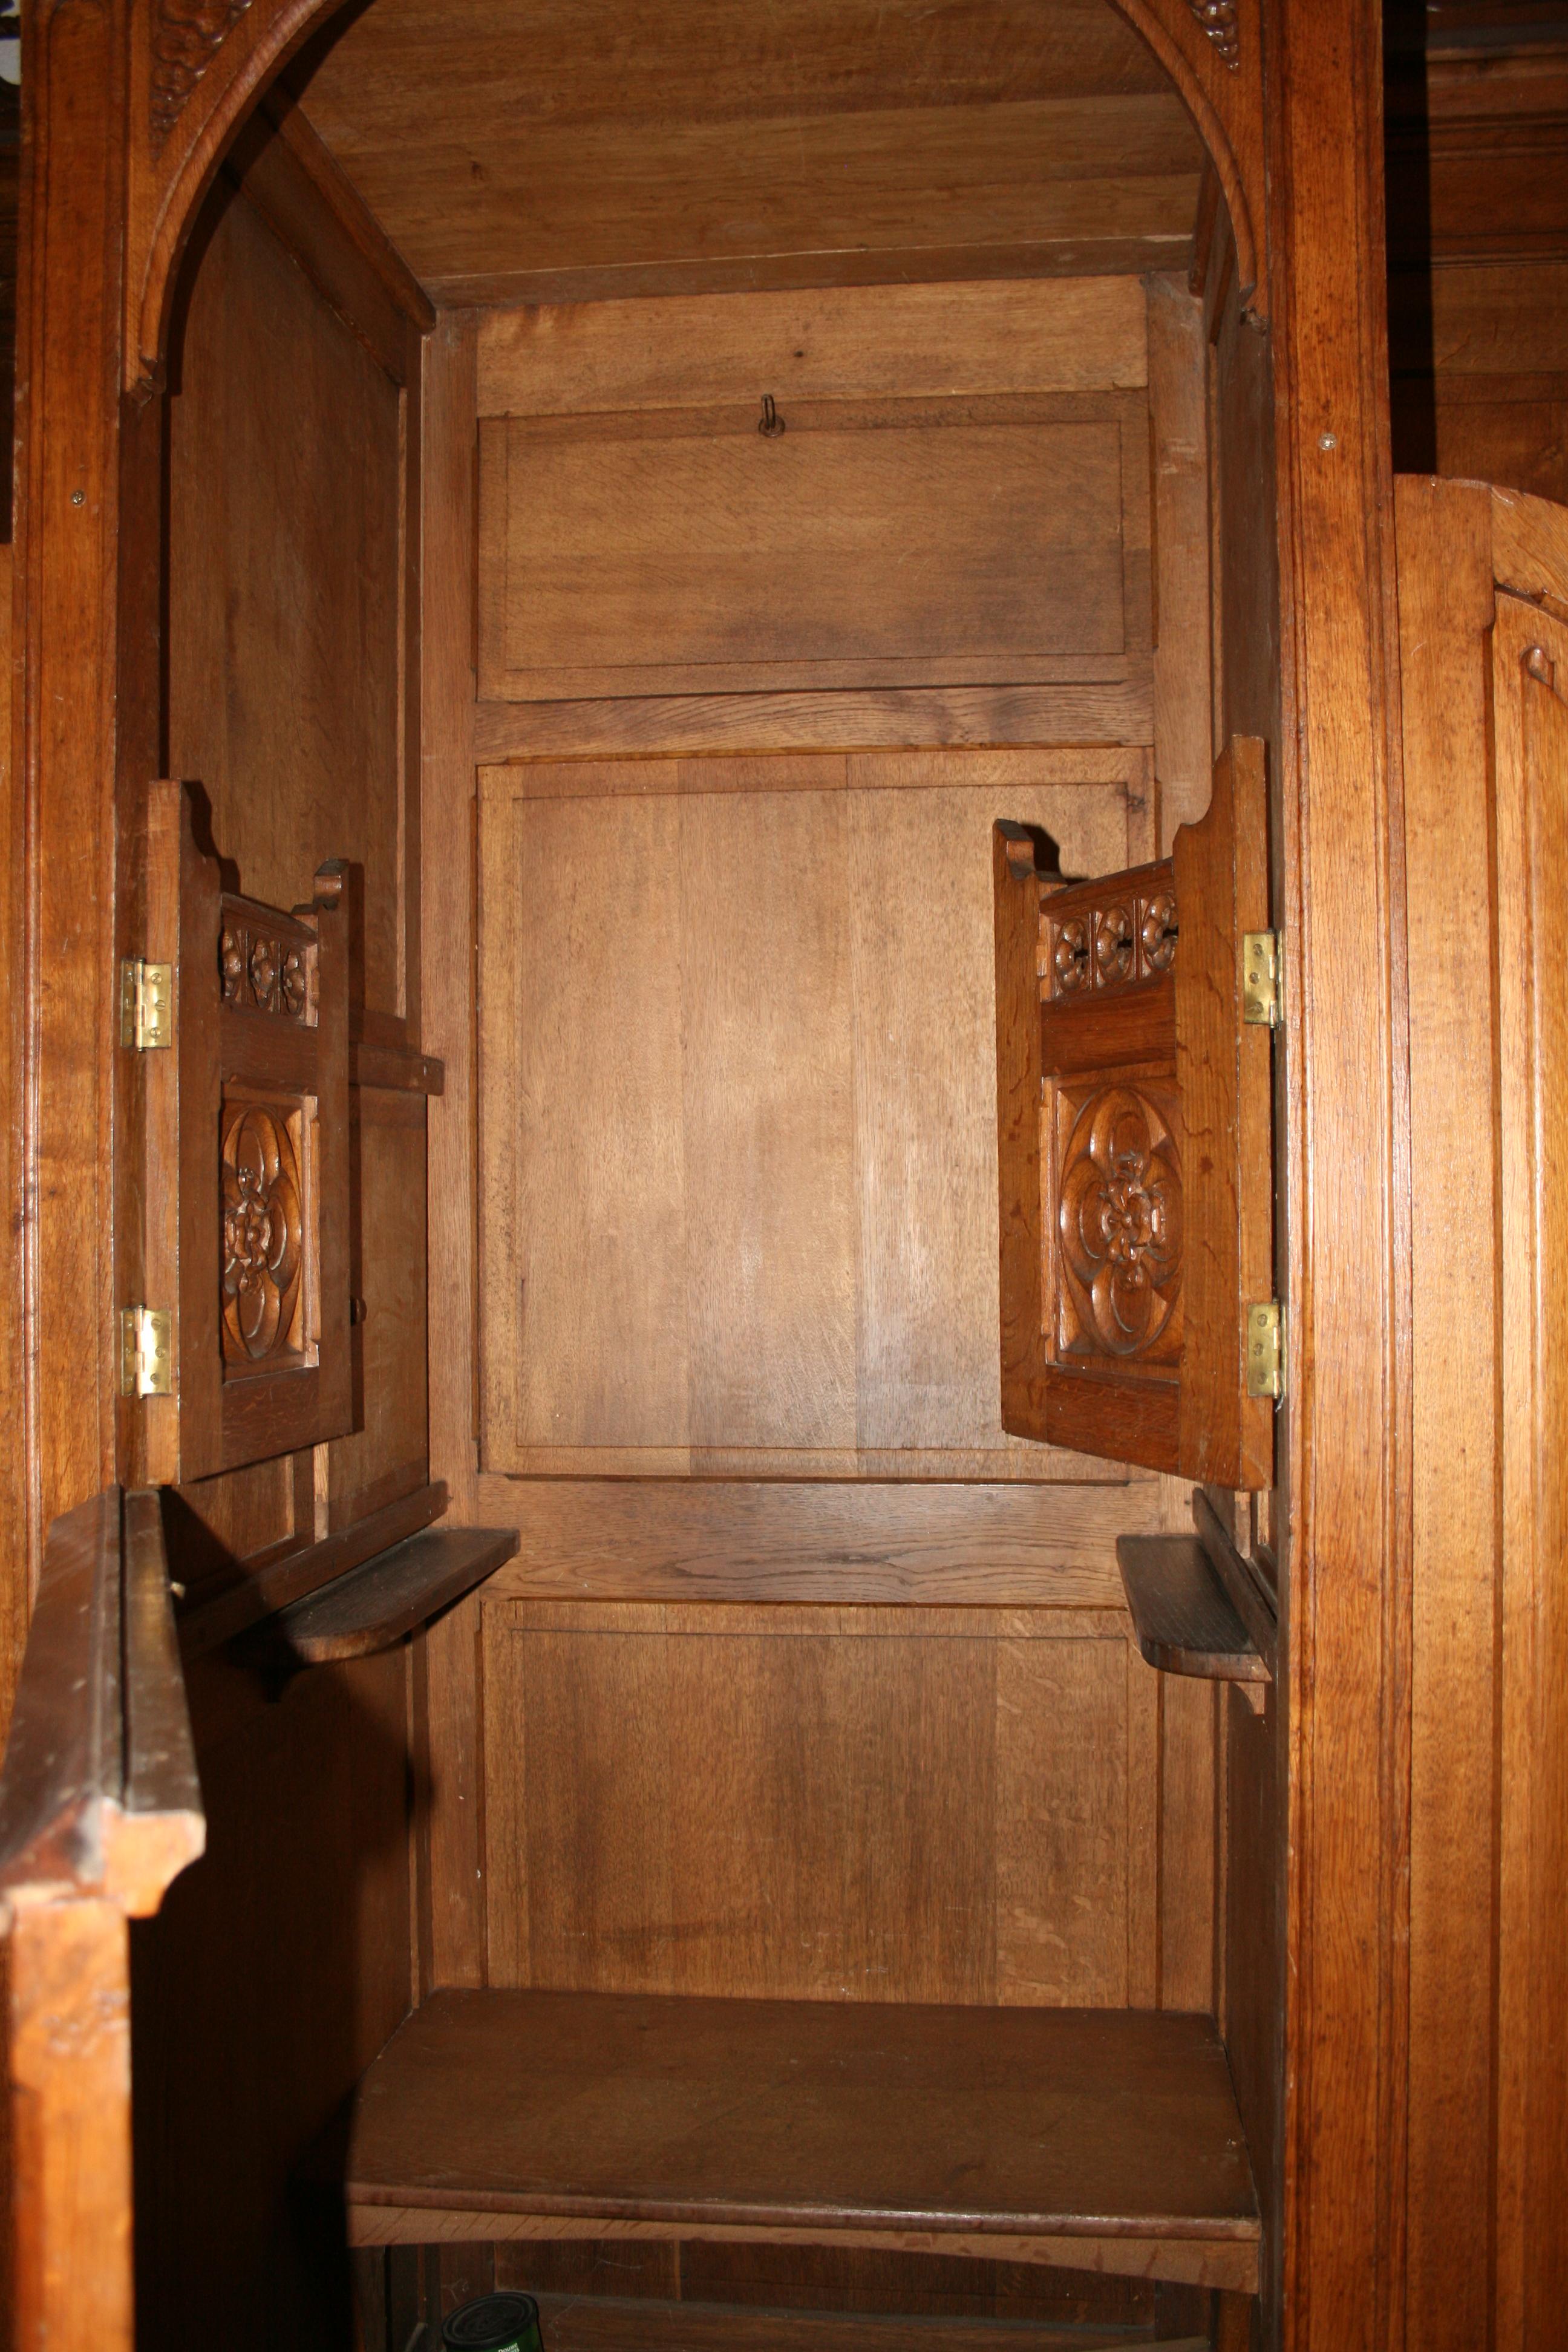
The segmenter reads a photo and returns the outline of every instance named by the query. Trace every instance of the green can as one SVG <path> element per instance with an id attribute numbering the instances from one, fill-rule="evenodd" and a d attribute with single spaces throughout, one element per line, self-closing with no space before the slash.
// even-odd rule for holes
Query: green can
<path id="1" fill-rule="evenodd" d="M 499 2293 L 475 2299 L 458 2307 L 447 2317 L 441 2328 L 441 2345 L 454 2352 L 543 2352 L 538 2309 L 535 2300 L 526 2294 Z"/>

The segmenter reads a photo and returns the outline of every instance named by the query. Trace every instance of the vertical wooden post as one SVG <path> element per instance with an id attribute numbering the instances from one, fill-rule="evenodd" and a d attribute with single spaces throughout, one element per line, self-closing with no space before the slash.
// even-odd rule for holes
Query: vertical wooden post
<path id="1" fill-rule="evenodd" d="M 14 2343 L 19 2352 L 129 2352 L 133 2341 L 128 1929 L 124 1913 L 114 1902 L 79 1900 L 17 1903 L 10 1935 L 9 2070 L 12 2104 L 12 2210 L 16 2230 L 14 2259 Z"/>
<path id="2" fill-rule="evenodd" d="M 1406 1157 L 1405 939 L 1383 229 L 1381 25 L 1373 0 L 1268 0 L 1262 18 L 1270 115 L 1269 277 L 1280 548 L 1289 1177 L 1288 1421 L 1290 1521 L 1281 1622 L 1289 1704 L 1288 1895 L 1282 2280 L 1285 2343 L 1304 2352 L 1397 2352 L 1402 2342 L 1404 2082 L 1408 1789 L 1408 1335 L 1411 1275 Z"/>

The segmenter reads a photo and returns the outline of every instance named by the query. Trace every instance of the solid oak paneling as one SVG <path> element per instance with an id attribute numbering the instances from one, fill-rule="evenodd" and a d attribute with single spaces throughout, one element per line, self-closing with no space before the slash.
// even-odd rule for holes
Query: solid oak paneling
<path id="1" fill-rule="evenodd" d="M 1159 1680 L 1139 1660 L 1121 1612 L 1084 1608 L 975 1610 L 625 1603 L 501 1598 L 527 1570 L 522 1560 L 484 1599 L 489 1981 L 519 1986 L 813 1998 L 1149 2006 L 1163 1999 L 1161 1972 L 1206 2006 L 1211 1914 L 1179 1883 L 1161 1890 Z M 1172 1728 L 1175 1771 L 1191 1773 L 1213 1746 L 1203 1725 Z M 1198 1836 L 1184 1849 L 1184 1865 L 1212 1877 L 1213 1849 Z"/>
<path id="2" fill-rule="evenodd" d="M 1087 1485 L 872 1484 L 845 1481 L 508 1479 L 481 1480 L 479 1503 L 486 1521 L 507 1518 L 519 1528 L 519 1551 L 489 1588 L 491 1597 L 953 1603 L 1120 1607 L 1122 1594 L 1113 1550 L 1119 1534 L 1154 1528 L 1161 1507 L 1156 1481 L 1146 1478 Z"/>
<path id="3" fill-rule="evenodd" d="M 782 433 L 763 434 L 756 382 L 726 404 L 567 418 L 513 416 L 480 425 L 480 689 L 487 698 L 528 700 L 680 692 L 1122 678 L 1147 650 L 1147 420 L 1140 394 L 781 403 Z"/>
<path id="4" fill-rule="evenodd" d="M 218 194 L 191 279 L 170 406 L 168 775 L 202 782 L 212 806 L 214 840 L 250 896 L 288 908 L 322 859 L 347 856 L 364 867 L 364 1003 L 401 1014 L 399 531 L 401 454 L 398 389 L 321 297 L 244 197 Z"/>
<path id="5" fill-rule="evenodd" d="M 480 772 L 480 1339 L 483 1465 L 491 1472 L 1053 1477 L 1068 1460 L 1002 1435 L 997 1372 L 988 827 L 998 806 L 1048 830 L 1077 866 L 1125 857 L 1151 823 L 1145 762 L 1140 752 L 1013 752 L 507 767 Z"/>
<path id="6" fill-rule="evenodd" d="M 1134 277 L 983 285 L 894 286 L 659 300 L 524 306 L 484 310 L 477 328 L 479 415 L 569 415 L 647 408 L 679 408 L 772 391 L 786 417 L 791 401 L 1136 390 L 1148 382 L 1146 299 Z"/>

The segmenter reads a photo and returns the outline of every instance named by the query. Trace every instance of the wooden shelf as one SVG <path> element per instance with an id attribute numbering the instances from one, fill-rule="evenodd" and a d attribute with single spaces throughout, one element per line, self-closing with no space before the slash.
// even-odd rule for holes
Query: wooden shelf
<path id="1" fill-rule="evenodd" d="M 477 1585 L 516 1554 L 518 1533 L 512 1529 L 432 1528 L 417 1533 L 280 1612 L 267 1633 L 302 1664 L 318 1664 L 365 1656 L 390 1646 Z"/>
<path id="2" fill-rule="evenodd" d="M 1272 1679 L 1270 1664 L 1260 1651 L 1204 1544 L 1194 1536 L 1156 1535 L 1118 1538 L 1116 1549 L 1128 1604 L 1142 1654 L 1150 1664 L 1170 1674 L 1246 1684 L 1266 1684 Z"/>
<path id="3" fill-rule="evenodd" d="M 617 2235 L 879 2246 L 1057 2264 L 1256 2293 L 1260 2224 L 1224 2049 L 1209 2018 L 1166 2012 L 740 2000 L 544 1991 L 439 1991 L 405 2023 L 362 2081 L 352 2122 L 344 2182 L 351 2242 L 359 2245 Z"/>
<path id="4" fill-rule="evenodd" d="M 884 2316 L 855 2311 L 816 2312 L 643 2298 L 541 2294 L 537 2295 L 543 2339 L 552 2352 L 1149 2352 L 1148 2332 L 1008 2319 L 955 2317 L 948 2314 Z M 1207 2335 L 1161 2342 L 1157 2352 L 1210 2352 Z"/>

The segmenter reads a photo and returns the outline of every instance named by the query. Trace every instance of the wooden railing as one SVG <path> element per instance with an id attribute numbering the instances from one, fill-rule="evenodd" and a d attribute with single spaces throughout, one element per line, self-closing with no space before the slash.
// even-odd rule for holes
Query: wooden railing
<path id="1" fill-rule="evenodd" d="M 158 1495 L 113 1487 L 56 1522 L 49 1532 L 0 1783 L 0 1901 L 8 1935 L 8 2060 L 13 2226 L 12 2342 L 40 2352 L 121 2352 L 133 2339 L 130 2032 L 127 1920 L 155 1912 L 170 1882 L 204 1850 L 205 1831 L 170 1595 Z"/>

